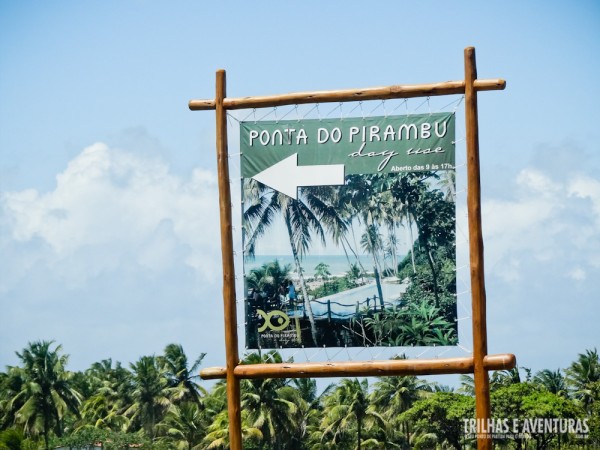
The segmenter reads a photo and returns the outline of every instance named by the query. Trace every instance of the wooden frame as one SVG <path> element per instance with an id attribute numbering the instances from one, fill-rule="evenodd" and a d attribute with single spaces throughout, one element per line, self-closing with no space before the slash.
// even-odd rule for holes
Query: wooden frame
<path id="1" fill-rule="evenodd" d="M 214 100 L 190 100 L 189 110 L 216 110 L 216 139 L 223 273 L 223 295 L 225 322 L 226 367 L 207 368 L 201 371 L 202 379 L 226 378 L 229 421 L 230 450 L 242 450 L 240 403 L 240 379 L 253 378 L 292 378 L 358 376 L 384 376 L 473 373 L 475 385 L 476 417 L 484 423 L 490 418 L 489 371 L 513 369 L 517 364 L 513 354 L 487 355 L 486 301 L 484 276 L 478 131 L 477 91 L 503 90 L 507 84 L 501 79 L 477 80 L 475 48 L 469 47 L 464 50 L 465 79 L 461 81 L 450 81 L 437 83 L 328 91 L 305 92 L 260 97 L 226 98 L 226 75 L 224 69 L 216 72 L 216 92 Z M 259 108 L 298 104 L 423 97 L 459 94 L 465 94 L 467 165 L 467 198 L 469 233 L 469 249 L 472 301 L 473 353 L 472 357 L 413 360 L 397 360 L 350 362 L 297 363 L 240 365 L 238 350 L 237 321 L 233 251 L 232 222 L 228 159 L 226 114 L 229 109 Z M 492 449 L 491 436 L 478 429 L 478 449 Z"/>

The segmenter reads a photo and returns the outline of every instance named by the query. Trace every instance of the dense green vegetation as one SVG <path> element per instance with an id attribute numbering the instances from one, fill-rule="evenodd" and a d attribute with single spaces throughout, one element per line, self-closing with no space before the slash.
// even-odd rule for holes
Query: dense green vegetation
<path id="1" fill-rule="evenodd" d="M 204 354 L 190 363 L 181 345 L 169 344 L 160 356 L 145 356 L 125 367 L 108 359 L 94 364 L 82 373 L 67 370 L 68 359 L 60 345 L 44 341 L 31 343 L 17 354 L 21 363 L 0 373 L 0 450 L 65 448 L 86 450 L 96 443 L 106 449 L 226 449 L 228 444 L 228 422 L 224 382 L 216 383 L 207 391 L 197 375 Z M 367 379 L 343 379 L 318 393 L 316 381 L 311 379 L 242 380 L 242 417 L 245 448 L 253 450 L 288 450 L 440 448 L 473 448 L 474 442 L 464 434 L 464 419 L 474 418 L 473 380 L 464 375 L 462 386 L 456 393 L 446 387 L 428 383 L 417 377 L 405 376 Z M 586 350 L 565 370 L 543 370 L 533 375 L 528 369 L 496 372 L 491 375 L 493 418 L 586 418 L 590 432 L 585 439 L 566 433 L 532 433 L 523 437 L 498 440 L 497 444 L 506 449 L 597 448 L 600 444 L 600 362 L 597 350 Z M 282 362 L 279 352 L 247 355 L 245 363 Z"/>

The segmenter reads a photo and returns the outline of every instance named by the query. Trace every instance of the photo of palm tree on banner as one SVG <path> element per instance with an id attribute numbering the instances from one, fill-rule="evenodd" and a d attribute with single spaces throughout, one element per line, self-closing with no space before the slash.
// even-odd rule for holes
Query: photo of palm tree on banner
<path id="1" fill-rule="evenodd" d="M 263 144 L 250 149 L 251 135 L 259 140 L 261 123 L 242 124 L 242 220 L 244 255 L 244 285 L 246 324 L 246 344 L 248 348 L 403 346 L 453 345 L 457 344 L 454 172 L 454 133 L 448 133 L 448 117 L 441 132 L 450 144 L 425 147 L 423 133 L 404 134 L 402 142 L 392 130 L 406 130 L 406 117 L 389 130 L 387 142 L 374 132 L 386 130 L 383 125 L 370 125 L 363 138 L 349 122 L 339 131 L 338 143 L 323 137 L 337 127 L 320 122 L 318 129 L 305 126 L 305 142 L 290 140 L 284 154 L 276 147 L 277 140 L 263 139 Z M 284 194 L 270 178 L 244 173 L 244 158 L 252 158 L 255 166 L 257 156 L 277 154 L 275 163 L 267 162 L 253 172 L 275 165 L 287 157 L 287 153 L 297 152 L 298 165 L 312 137 L 322 133 L 313 150 L 327 153 L 327 164 L 347 161 L 359 152 L 377 166 L 359 168 L 346 164 L 344 176 L 334 185 L 300 185 Z M 450 152 L 451 162 L 437 163 L 406 159 L 406 155 L 425 156 L 414 149 L 442 148 L 446 162 Z M 288 170 L 281 169 L 283 179 L 296 176 Z M 353 133 L 357 139 L 348 138 L 342 147 L 343 138 Z M 376 144 L 383 142 L 388 150 L 380 150 Z M 265 126 L 281 127 L 287 124 L 278 123 Z M 382 161 L 391 155 L 382 171 Z M 428 130 L 425 126 L 415 126 L 416 130 Z"/>

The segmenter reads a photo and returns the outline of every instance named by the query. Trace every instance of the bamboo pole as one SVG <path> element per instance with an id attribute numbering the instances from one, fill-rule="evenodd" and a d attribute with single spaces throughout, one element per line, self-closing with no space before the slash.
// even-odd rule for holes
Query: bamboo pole
<path id="1" fill-rule="evenodd" d="M 447 81 L 438 83 L 407 85 L 399 85 L 358 89 L 302 92 L 279 95 L 245 97 L 241 98 L 227 98 L 222 102 L 226 110 L 253 108 L 261 108 L 278 106 L 300 104 L 377 100 L 460 94 L 465 93 L 466 86 L 465 81 Z M 473 88 L 478 91 L 501 90 L 505 88 L 506 82 L 501 79 L 492 79 L 488 80 L 474 80 Z M 191 100 L 188 105 L 190 110 L 210 110 L 215 109 L 215 101 L 207 99 L 201 100 Z"/>
<path id="2" fill-rule="evenodd" d="M 474 47 L 467 47 L 464 52 L 465 78 L 465 100 L 467 164 L 467 196 L 469 239 L 470 269 L 472 300 L 473 348 L 475 396 L 476 400 L 476 416 L 479 424 L 486 424 L 491 415 L 490 408 L 489 375 L 484 363 L 487 351 L 486 299 L 484 273 L 484 256 L 481 219 L 481 196 L 478 127 L 478 116 L 477 93 L 473 83 L 477 78 L 475 51 Z M 479 429 L 477 441 L 479 450 L 491 450 L 492 446 L 491 437 Z"/>
<path id="3" fill-rule="evenodd" d="M 474 373 L 474 357 L 461 357 L 459 358 L 449 358 L 414 360 L 407 359 L 400 360 L 342 362 L 290 363 L 239 365 L 235 368 L 234 373 L 236 377 L 241 379 L 258 378 L 316 378 L 350 376 L 381 376 L 422 375 L 468 373 Z M 484 369 L 489 370 L 508 370 L 514 368 L 517 360 L 513 354 L 497 354 L 484 357 Z M 227 368 L 219 367 L 204 368 L 199 375 L 205 380 L 226 378 Z"/>
<path id="4" fill-rule="evenodd" d="M 217 70 L 216 75 L 216 94 L 215 98 L 216 112 L 216 138 L 217 160 L 221 237 L 223 276 L 223 293 L 225 329 L 227 402 L 228 406 L 230 450 L 242 450 L 240 392 L 240 380 L 235 376 L 234 371 L 239 362 L 238 347 L 236 302 L 232 228 L 231 198 L 229 176 L 227 131 L 226 110 L 223 106 L 223 102 L 226 97 L 226 74 L 224 70 Z"/>

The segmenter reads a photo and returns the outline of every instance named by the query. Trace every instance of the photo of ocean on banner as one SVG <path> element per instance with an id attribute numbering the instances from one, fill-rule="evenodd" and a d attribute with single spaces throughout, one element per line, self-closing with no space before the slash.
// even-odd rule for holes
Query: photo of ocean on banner
<path id="1" fill-rule="evenodd" d="M 457 344 L 456 300 L 455 191 L 454 170 L 398 173 L 347 174 L 343 185 L 299 187 L 297 200 L 250 178 L 243 179 L 243 224 L 246 346 L 252 348 L 403 346 L 437 346 Z"/>

